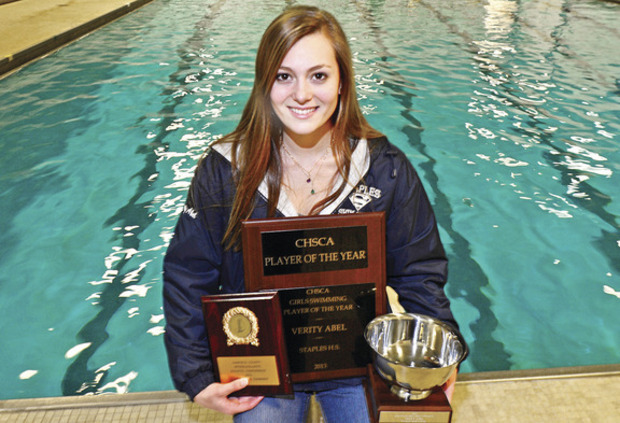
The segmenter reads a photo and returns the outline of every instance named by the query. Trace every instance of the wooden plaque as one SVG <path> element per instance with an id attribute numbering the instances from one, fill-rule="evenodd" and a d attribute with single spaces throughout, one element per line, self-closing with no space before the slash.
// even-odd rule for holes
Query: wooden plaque
<path id="1" fill-rule="evenodd" d="M 243 377 L 248 377 L 250 382 L 247 387 L 232 394 L 234 396 L 260 395 L 271 396 L 292 396 L 293 392 L 284 337 L 279 297 L 276 291 L 268 292 L 216 295 L 202 297 L 203 310 L 206 323 L 214 370 L 220 382 L 225 383 Z"/>
<path id="2" fill-rule="evenodd" d="M 281 301 L 289 361 L 294 369 L 291 373 L 293 382 L 303 382 L 346 377 L 365 376 L 370 358 L 363 337 L 364 325 L 376 316 L 386 313 L 385 217 L 384 212 L 252 220 L 242 222 L 242 238 L 246 291 L 281 290 L 287 301 Z M 340 332 L 339 342 L 334 342 L 325 332 Z M 363 299 L 369 291 L 374 298 L 372 302 Z M 300 344 L 305 339 L 308 344 Z"/>

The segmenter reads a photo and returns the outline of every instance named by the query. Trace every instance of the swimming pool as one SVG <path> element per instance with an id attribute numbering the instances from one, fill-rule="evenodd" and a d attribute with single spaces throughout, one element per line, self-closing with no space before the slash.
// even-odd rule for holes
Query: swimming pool
<path id="1" fill-rule="evenodd" d="M 472 351 L 461 370 L 465 372 L 617 363 L 620 356 L 620 332 L 614 327 L 620 316 L 620 199 L 618 195 L 620 112 L 619 51 L 616 20 L 620 5 L 598 1 L 349 1 L 311 2 L 332 11 L 341 21 L 354 49 L 359 95 L 368 120 L 406 152 L 420 173 L 434 205 L 451 262 L 448 295 Z M 0 306 L 3 311 L 1 358 L 2 398 L 10 398 L 171 389 L 162 341 L 161 261 L 183 203 L 195 162 L 207 144 L 234 127 L 251 86 L 254 52 L 264 27 L 284 8 L 285 2 L 159 0 L 0 81 Z"/>

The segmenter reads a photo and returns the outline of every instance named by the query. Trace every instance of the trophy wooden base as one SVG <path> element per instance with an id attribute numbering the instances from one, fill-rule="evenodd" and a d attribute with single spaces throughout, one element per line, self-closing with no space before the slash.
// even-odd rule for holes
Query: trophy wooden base
<path id="1" fill-rule="evenodd" d="M 452 409 L 446 395 L 440 387 L 436 387 L 433 391 L 430 396 L 422 400 L 405 402 L 391 392 L 389 387 L 385 381 L 379 376 L 373 366 L 369 364 L 368 369 L 368 375 L 369 383 L 367 387 L 367 394 L 371 419 L 375 423 L 401 423 L 408 422 L 443 423 L 451 423 Z"/>

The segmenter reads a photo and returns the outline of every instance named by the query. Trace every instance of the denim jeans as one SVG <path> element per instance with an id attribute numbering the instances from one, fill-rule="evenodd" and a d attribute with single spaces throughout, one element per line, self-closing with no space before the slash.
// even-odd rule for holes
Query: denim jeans
<path id="1" fill-rule="evenodd" d="M 360 423 L 369 423 L 370 421 L 364 388 L 361 384 L 351 386 L 343 386 L 333 389 L 316 392 L 316 398 L 320 405 L 326 423 L 339 423 L 343 422 Z M 313 392 L 295 391 L 295 399 L 285 399 L 265 397 L 254 409 L 234 416 L 234 423 L 304 423 Z"/>

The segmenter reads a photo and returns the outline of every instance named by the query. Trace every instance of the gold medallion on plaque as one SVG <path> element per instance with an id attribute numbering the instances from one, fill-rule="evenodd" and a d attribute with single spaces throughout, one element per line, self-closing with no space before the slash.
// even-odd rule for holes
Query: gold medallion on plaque
<path id="1" fill-rule="evenodd" d="M 244 307 L 239 306 L 229 309 L 224 315 L 222 319 L 223 329 L 227 336 L 227 346 L 249 344 L 255 346 L 259 346 L 259 341 L 257 337 L 259 329 L 258 320 L 252 311 Z"/>

